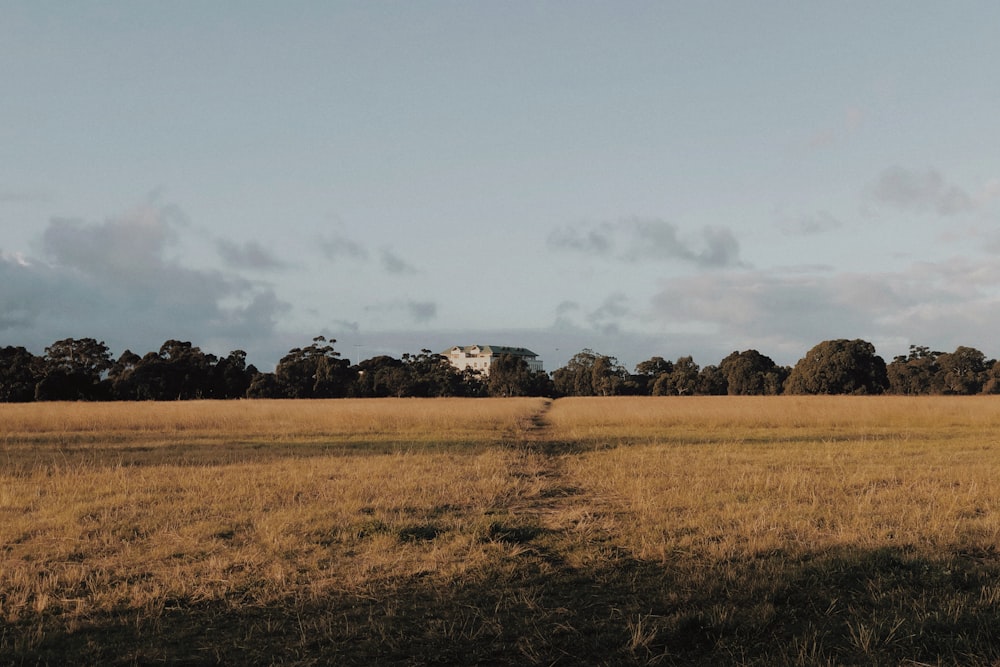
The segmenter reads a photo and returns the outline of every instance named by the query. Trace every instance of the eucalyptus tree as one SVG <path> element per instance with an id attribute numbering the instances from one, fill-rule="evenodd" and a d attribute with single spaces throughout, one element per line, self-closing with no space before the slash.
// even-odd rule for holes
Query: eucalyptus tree
<path id="1" fill-rule="evenodd" d="M 785 392 L 793 394 L 882 394 L 888 386 L 887 367 L 883 359 L 876 354 L 874 346 L 869 342 L 859 339 L 838 339 L 821 342 L 808 351 L 792 370 L 785 384 Z"/>
<path id="2" fill-rule="evenodd" d="M 105 373 L 110 370 L 113 364 L 110 351 L 105 343 L 92 338 L 67 338 L 55 342 L 46 348 L 42 361 L 42 376 L 35 388 L 35 400 L 94 400 L 107 397 L 108 383 L 103 382 Z"/>

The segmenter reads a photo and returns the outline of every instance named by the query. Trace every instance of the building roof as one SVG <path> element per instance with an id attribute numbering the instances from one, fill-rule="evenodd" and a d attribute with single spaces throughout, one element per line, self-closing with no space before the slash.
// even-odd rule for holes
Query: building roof
<path id="1" fill-rule="evenodd" d="M 457 347 L 466 353 L 470 352 L 473 348 L 479 348 L 481 354 L 500 356 L 504 354 L 516 356 L 537 357 L 538 355 L 527 348 L 519 347 L 513 347 L 494 345 L 469 345 L 467 346 L 453 346 L 440 354 L 447 355 Z"/>

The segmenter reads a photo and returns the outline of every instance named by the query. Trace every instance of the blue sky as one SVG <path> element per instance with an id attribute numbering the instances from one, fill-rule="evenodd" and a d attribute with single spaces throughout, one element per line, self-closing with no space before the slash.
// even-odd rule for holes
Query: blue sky
<path id="1" fill-rule="evenodd" d="M 38 353 L 58 338 L 89 336 L 144 354 L 173 337 L 218 354 L 243 348 L 255 364 L 269 370 L 283 353 L 323 333 L 350 359 L 475 343 L 531 346 L 552 370 L 585 346 L 616 357 L 629 367 L 654 355 L 715 364 L 732 350 L 754 349 L 791 365 L 813 345 L 829 338 L 865 338 L 888 360 L 916 344 L 947 351 L 966 344 L 1000 357 L 1000 75 L 1000 5 L 992 2 L 411 2 L 104 2 L 0 2 L 0 345 L 23 345 Z"/>

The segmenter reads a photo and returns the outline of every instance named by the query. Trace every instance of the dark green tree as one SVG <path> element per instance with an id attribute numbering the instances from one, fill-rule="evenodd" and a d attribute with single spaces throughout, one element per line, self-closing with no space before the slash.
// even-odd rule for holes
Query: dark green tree
<path id="1" fill-rule="evenodd" d="M 616 358 L 604 355 L 598 355 L 591 370 L 593 388 L 596 395 L 603 396 L 614 396 L 623 393 L 628 375 L 625 368 L 620 364 Z"/>
<path id="2" fill-rule="evenodd" d="M 660 396 L 683 395 L 691 395 L 696 394 L 699 386 L 700 367 L 691 356 L 684 356 L 679 358 L 674 362 L 672 370 L 669 374 L 662 374 L 656 381 L 653 387 L 653 395 Z"/>
<path id="3" fill-rule="evenodd" d="M 135 370 L 142 363 L 142 358 L 127 348 L 114 363 L 108 373 L 108 378 L 112 386 L 111 392 L 113 397 L 119 400 L 136 400 L 136 393 L 134 379 Z"/>
<path id="4" fill-rule="evenodd" d="M 552 394 L 551 381 L 546 373 L 532 371 L 524 358 L 515 355 L 503 354 L 490 366 L 488 375 L 485 379 L 486 392 L 490 396 L 500 397 L 519 396 L 546 396 Z"/>
<path id="5" fill-rule="evenodd" d="M 407 385 L 406 378 L 407 374 L 402 360 L 386 355 L 381 355 L 359 362 L 355 368 L 356 378 L 351 394 L 358 397 L 376 397 L 403 396 Z"/>
<path id="6" fill-rule="evenodd" d="M 107 397 L 108 385 L 102 382 L 104 374 L 112 367 L 111 353 L 105 343 L 92 338 L 67 338 L 57 341 L 46 348 L 43 360 L 43 374 L 35 389 L 35 400 L 95 400 Z"/>
<path id="7" fill-rule="evenodd" d="M 618 395 L 624 391 L 628 374 L 615 358 L 599 354 L 589 349 L 584 349 L 569 360 L 566 365 L 553 372 L 552 378 L 554 391 L 561 396 L 603 396 Z"/>
<path id="8" fill-rule="evenodd" d="M 943 353 L 936 351 L 924 346 L 910 345 L 909 354 L 897 356 L 887 365 L 887 377 L 889 384 L 889 391 L 894 394 L 909 395 L 922 395 L 940 392 L 940 388 L 936 387 L 940 370 L 938 359 Z"/>
<path id="9" fill-rule="evenodd" d="M 113 366 L 110 374 L 116 397 L 122 400 L 154 400 L 158 401 L 214 398 L 213 368 L 217 360 L 213 355 L 207 354 L 190 342 L 171 339 L 162 344 L 158 352 L 149 352 L 141 358 L 127 350 Z"/>
<path id="10" fill-rule="evenodd" d="M 258 372 L 252 378 L 246 393 L 247 398 L 256 399 L 271 399 L 286 398 L 285 389 L 279 382 L 274 372 Z"/>
<path id="11" fill-rule="evenodd" d="M 406 387 L 403 395 L 417 397 L 432 397 L 463 396 L 469 379 L 448 361 L 447 357 L 434 353 L 428 349 L 423 349 L 417 354 L 406 353 L 402 355 L 406 377 Z"/>
<path id="12" fill-rule="evenodd" d="M 328 340 L 322 336 L 316 336 L 312 344 L 304 348 L 294 348 L 280 360 L 275 370 L 276 381 L 283 387 L 284 393 L 288 398 L 327 398 L 346 396 L 355 378 L 348 361 L 339 358 L 340 354 L 333 347 L 335 340 Z"/>
<path id="13" fill-rule="evenodd" d="M 836 339 L 822 342 L 813 347 L 794 367 L 785 384 L 785 392 L 793 394 L 881 394 L 889 386 L 885 361 L 876 354 L 873 344 L 860 339 Z"/>
<path id="14" fill-rule="evenodd" d="M 673 363 L 659 356 L 654 356 L 648 360 L 638 363 L 635 368 L 635 373 L 631 379 L 635 385 L 636 390 L 635 393 L 642 395 L 652 395 L 655 384 L 661 376 L 668 376 L 673 370 Z"/>
<path id="15" fill-rule="evenodd" d="M 212 398 L 227 399 L 245 397 L 253 378 L 258 372 L 255 366 L 246 364 L 246 352 L 242 350 L 233 350 L 226 357 L 218 359 L 210 369 L 209 378 L 210 386 L 208 396 Z"/>
<path id="16" fill-rule="evenodd" d="M 8 346 L 0 349 L 0 402 L 29 402 L 35 399 L 35 386 L 41 378 L 43 361 L 23 347 Z"/>
<path id="17" fill-rule="evenodd" d="M 719 368 L 726 379 L 726 392 L 730 395 L 762 395 L 779 393 L 781 385 L 779 381 L 780 370 L 772 359 L 752 349 L 741 352 L 734 351 L 719 363 Z"/>
<path id="18" fill-rule="evenodd" d="M 986 373 L 986 379 L 983 388 L 983 393 L 990 394 L 1000 394 L 1000 361 L 993 361 Z"/>
<path id="19" fill-rule="evenodd" d="M 726 377 L 717 365 L 706 365 L 700 370 L 696 387 L 695 392 L 700 395 L 725 395 L 727 392 L 727 382 Z"/>
<path id="20" fill-rule="evenodd" d="M 584 349 L 576 354 L 562 367 L 555 370 L 552 375 L 554 385 L 558 394 L 565 396 L 594 396 L 591 371 L 597 356 L 591 349 Z"/>
<path id="21" fill-rule="evenodd" d="M 987 372 L 992 363 L 988 365 L 984 354 L 977 349 L 960 345 L 954 352 L 940 355 L 937 360 L 939 366 L 938 383 L 943 393 L 965 395 L 977 394 L 981 392 L 987 379 Z"/>

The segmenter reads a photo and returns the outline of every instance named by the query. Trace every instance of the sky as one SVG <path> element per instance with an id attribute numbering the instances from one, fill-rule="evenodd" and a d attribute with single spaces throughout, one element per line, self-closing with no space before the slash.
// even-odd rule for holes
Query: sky
<path id="1" fill-rule="evenodd" d="M 0 346 L 22 345 L 37 354 L 62 337 L 97 338 L 117 356 L 127 348 L 142 355 L 175 338 L 221 356 L 240 348 L 262 370 L 322 334 L 350 361 L 475 343 L 529 347 L 553 370 L 584 348 L 615 357 L 628 368 L 653 356 L 715 364 L 732 351 L 752 349 L 790 366 L 821 340 L 867 339 L 887 361 L 917 344 L 948 352 L 963 344 L 1000 357 L 1000 2 L 607 1 L 541 2 L 68 1 L 0 0 Z"/>

